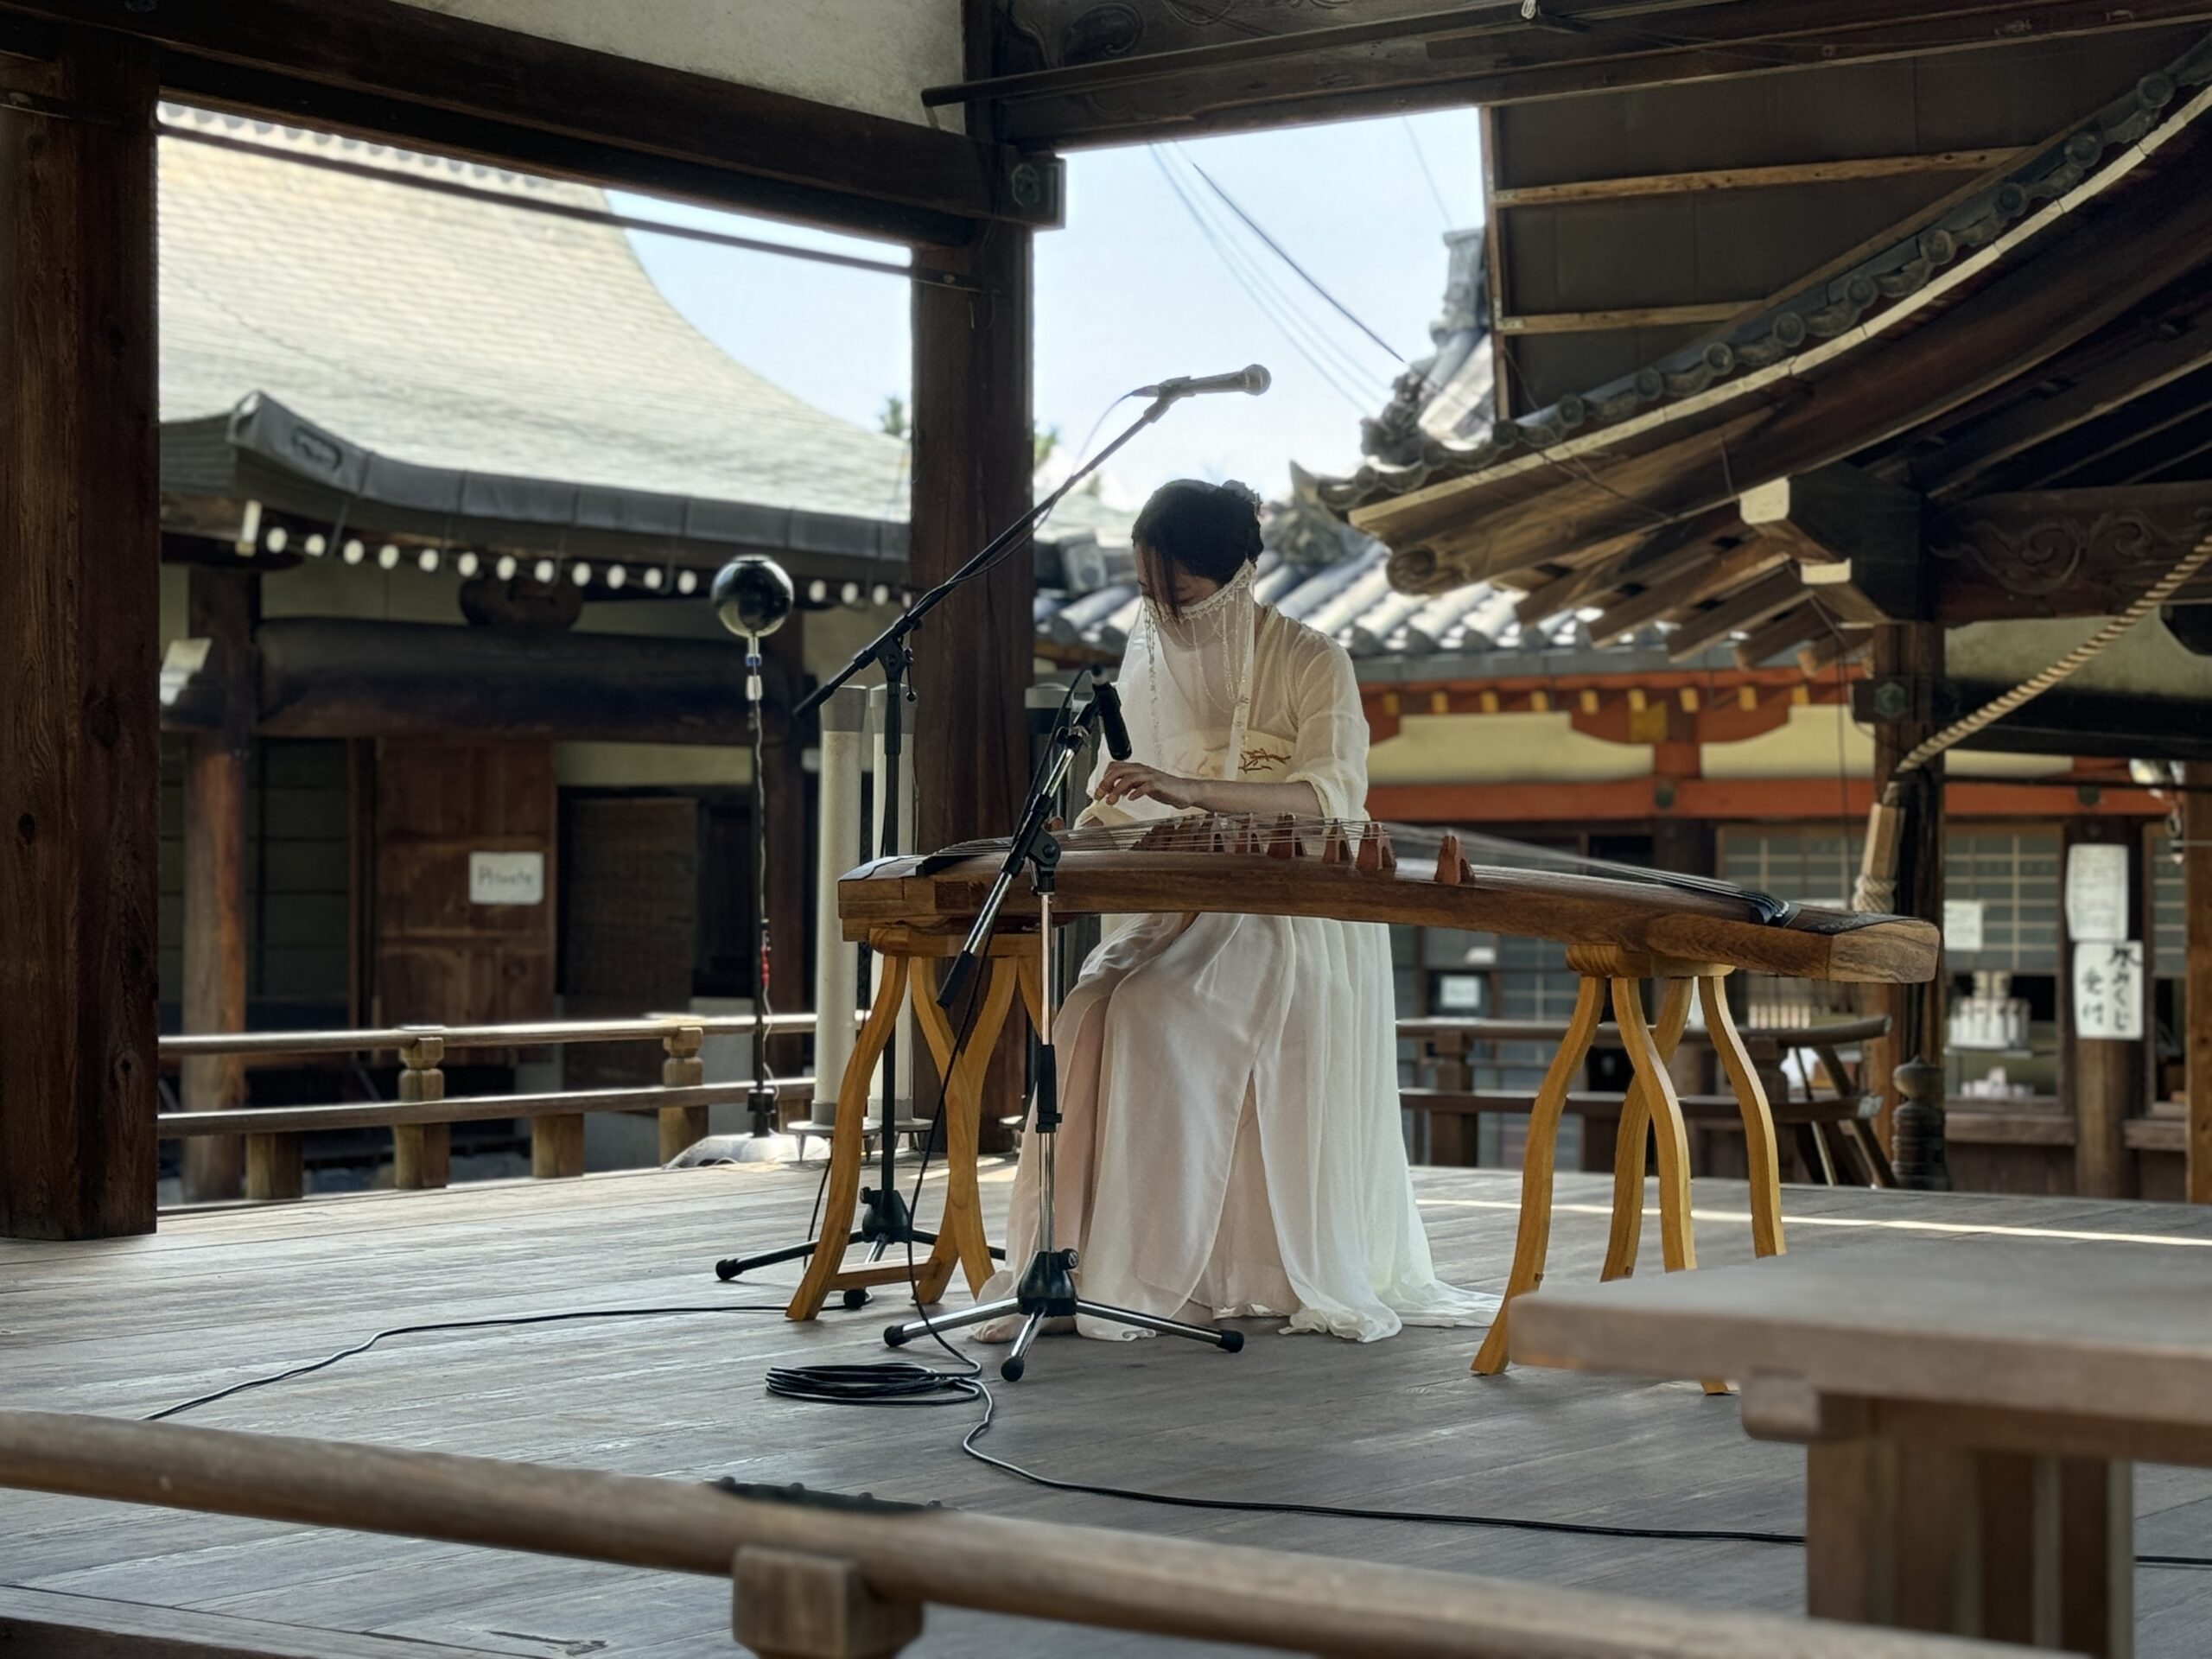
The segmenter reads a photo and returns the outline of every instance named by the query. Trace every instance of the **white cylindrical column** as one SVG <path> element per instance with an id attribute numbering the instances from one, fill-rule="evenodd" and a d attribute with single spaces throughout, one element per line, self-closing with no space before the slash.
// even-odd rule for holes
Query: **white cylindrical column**
<path id="1" fill-rule="evenodd" d="M 882 811 L 886 798 L 887 760 L 885 749 L 886 688 L 878 684 L 867 690 L 871 772 L 874 779 L 867 855 L 874 858 L 882 846 Z M 904 854 L 917 851 L 913 844 L 914 796 L 912 708 L 902 708 L 902 748 L 898 791 L 900 807 L 896 830 L 896 849 Z M 910 1016 L 900 1022 L 895 1052 L 894 1084 L 899 1103 L 911 1111 L 913 1099 L 912 1061 L 917 1034 Z M 886 1115 L 879 1079 L 871 1094 L 879 1119 Z M 880 961 L 873 965 L 871 995 L 880 979 Z"/>
<path id="2" fill-rule="evenodd" d="M 867 691 L 849 685 L 831 695 L 820 709 L 819 833 L 817 872 L 814 1008 L 817 1015 L 813 1063 L 816 1084 L 814 1122 L 830 1123 L 843 1072 L 855 1044 L 854 1014 L 858 992 L 858 946 L 842 939 L 836 899 L 837 880 L 863 860 L 862 776 L 868 760 Z"/>

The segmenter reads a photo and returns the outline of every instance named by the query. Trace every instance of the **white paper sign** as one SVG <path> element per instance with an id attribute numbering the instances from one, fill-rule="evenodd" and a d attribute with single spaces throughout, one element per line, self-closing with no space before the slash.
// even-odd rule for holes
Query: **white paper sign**
<path id="1" fill-rule="evenodd" d="M 488 906 L 534 906 L 543 902 L 544 855 L 538 852 L 499 852 L 474 851 L 470 854 L 470 899 L 473 904 Z"/>
<path id="2" fill-rule="evenodd" d="M 2074 950 L 2074 1007 L 2075 1034 L 2085 1039 L 2139 1040 L 2144 1032 L 2143 947 L 2139 942 L 2120 941 L 2080 944 Z"/>
<path id="3" fill-rule="evenodd" d="M 1480 1012 L 1482 981 L 1473 975 L 1442 975 L 1436 980 L 1437 1006 L 1440 1012 L 1473 1014 Z"/>
<path id="4" fill-rule="evenodd" d="M 2127 939 L 2133 932 L 2128 912 L 2128 853 L 2126 846 L 2083 842 L 2069 849 L 2065 898 L 2068 930 L 2072 940 L 2105 942 Z"/>
<path id="5" fill-rule="evenodd" d="M 1980 952 L 1984 947 L 1984 902 L 1980 900 L 1945 899 L 1942 930 L 1943 947 L 1947 951 L 1959 953 Z"/>

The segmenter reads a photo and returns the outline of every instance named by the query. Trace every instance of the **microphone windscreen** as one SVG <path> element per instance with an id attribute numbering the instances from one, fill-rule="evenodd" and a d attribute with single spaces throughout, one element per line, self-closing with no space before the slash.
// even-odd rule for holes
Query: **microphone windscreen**
<path id="1" fill-rule="evenodd" d="M 1245 390 L 1251 395 L 1261 395 L 1270 388 L 1272 381 L 1268 370 L 1262 365 L 1253 363 L 1244 371 Z"/>
<path id="2" fill-rule="evenodd" d="M 730 632 L 755 638 L 772 632 L 780 626 L 794 606 L 794 589 L 789 576 L 776 561 L 761 556 L 745 556 L 732 561 L 717 574 L 711 588 L 711 601 L 717 617 Z"/>

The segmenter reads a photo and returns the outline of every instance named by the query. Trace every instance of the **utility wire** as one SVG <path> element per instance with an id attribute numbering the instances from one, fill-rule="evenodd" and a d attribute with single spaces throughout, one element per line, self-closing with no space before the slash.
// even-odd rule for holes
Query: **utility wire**
<path id="1" fill-rule="evenodd" d="M 1160 149 L 1154 149 L 1156 164 L 1220 258 L 1255 303 L 1342 396 L 1363 412 L 1381 392 L 1363 390 L 1370 372 L 1314 320 L 1305 314 L 1249 251 L 1239 246 L 1234 234 L 1191 188 L 1177 177 Z"/>
<path id="2" fill-rule="evenodd" d="M 1325 383 L 1360 415 L 1369 413 L 1372 402 L 1345 385 L 1343 368 L 1325 360 L 1325 353 L 1287 320 L 1296 314 L 1286 307 L 1280 309 L 1262 292 L 1260 279 L 1242 263 L 1173 172 L 1156 147 L 1151 153 L 1162 175 L 1221 264 L 1258 311 L 1278 328 L 1290 345 Z"/>
<path id="3" fill-rule="evenodd" d="M 1443 229 L 1447 232 L 1455 228 L 1452 215 L 1429 164 L 1417 131 L 1410 117 L 1401 117 L 1401 124 L 1414 154 L 1421 174 L 1437 207 Z"/>
<path id="4" fill-rule="evenodd" d="M 1340 301 L 1251 217 L 1199 163 L 1185 156 L 1183 159 L 1230 210 L 1313 291 L 1388 355 L 1401 364 L 1408 362 L 1404 356 Z"/>

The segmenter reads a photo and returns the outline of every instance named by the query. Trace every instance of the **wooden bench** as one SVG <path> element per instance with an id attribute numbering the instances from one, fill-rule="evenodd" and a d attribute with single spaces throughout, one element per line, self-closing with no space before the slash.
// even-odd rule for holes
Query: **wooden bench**
<path id="1" fill-rule="evenodd" d="M 1526 1363 L 1662 1377 L 1722 1376 L 1741 1382 L 1745 1432 L 1807 1447 L 1807 1611 L 1819 1617 L 1985 1636 L 2123 1659 L 2131 1652 L 2134 1573 L 2133 1462 L 2212 1465 L 2212 1246 L 2197 1237 L 2078 1236 L 1849 1246 L 1649 1282 L 1546 1287 L 1516 1310 L 1512 1357 Z"/>
<path id="2" fill-rule="evenodd" d="M 1151 1634 L 1357 1659 L 2017 1659 L 2026 1650 L 1357 1561 L 762 1487 L 718 1490 L 705 1484 L 366 1446 L 58 1414 L 0 1411 L 0 1485 L 542 1554 L 733 1580 L 735 1638 L 764 1659 L 887 1659 L 919 1636 L 929 1604 Z"/>

